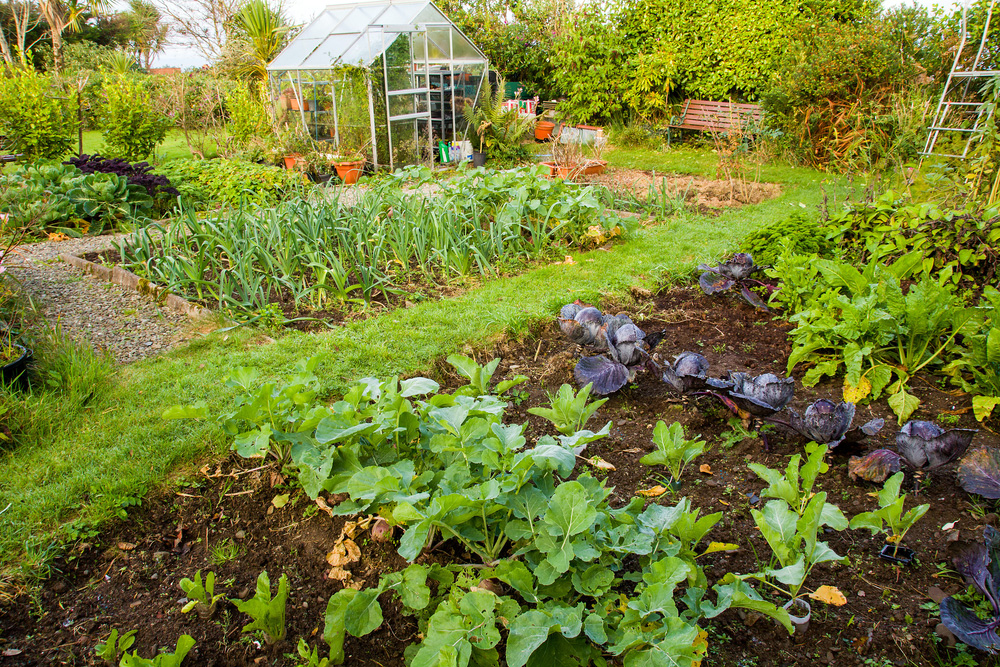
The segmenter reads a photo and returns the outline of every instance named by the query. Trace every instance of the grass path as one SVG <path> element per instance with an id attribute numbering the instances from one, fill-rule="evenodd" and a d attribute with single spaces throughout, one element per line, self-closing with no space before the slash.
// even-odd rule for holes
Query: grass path
<path id="1" fill-rule="evenodd" d="M 55 529 L 69 521 L 73 531 L 116 514 L 124 498 L 140 497 L 183 464 L 227 450 L 228 443 L 213 423 L 164 421 L 160 414 L 169 405 L 205 400 L 214 412 L 228 408 L 233 394 L 223 384 L 232 367 L 257 366 L 265 377 L 287 373 L 297 361 L 321 353 L 325 358 L 318 372 L 327 389 L 336 392 L 357 377 L 425 373 L 437 359 L 468 345 L 483 346 L 503 335 L 518 335 L 540 320 L 552 317 L 560 305 L 577 298 L 598 303 L 607 298 L 625 296 L 630 285 L 654 286 L 667 277 L 682 278 L 699 262 L 711 260 L 736 247 L 739 240 L 766 223 L 780 219 L 802 206 L 812 209 L 823 199 L 823 174 L 805 169 L 780 168 L 767 171 L 763 179 L 782 182 L 786 191 L 777 199 L 725 213 L 715 219 L 689 214 L 652 228 L 639 229 L 613 250 L 573 254 L 576 264 L 541 266 L 518 276 L 492 280 L 456 298 L 421 303 L 316 335 L 289 333 L 272 342 L 259 332 L 243 330 L 211 334 L 159 358 L 123 367 L 118 384 L 77 423 L 62 424 L 52 435 L 32 448 L 23 446 L 0 460 L 0 510 L 11 505 L 0 517 L 0 567 L 21 563 L 28 567 L 45 560 Z M 625 162 L 642 167 L 644 155 L 611 154 L 611 164 Z M 688 163 L 690 173 L 708 172 L 712 167 L 702 158 Z"/>

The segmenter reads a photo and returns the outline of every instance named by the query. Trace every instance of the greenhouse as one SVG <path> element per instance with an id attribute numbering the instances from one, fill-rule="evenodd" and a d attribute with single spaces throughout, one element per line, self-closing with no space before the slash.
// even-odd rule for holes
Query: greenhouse
<path id="1" fill-rule="evenodd" d="M 364 157 L 376 168 L 422 163 L 432 166 L 436 156 L 459 153 L 435 150 L 439 142 L 451 145 L 466 140 L 467 127 L 462 109 L 476 104 L 488 71 L 488 59 L 432 2 L 375 1 L 329 5 L 267 66 L 274 98 L 278 103 L 279 117 L 290 126 L 298 124 L 314 139 L 329 142 L 335 155 Z"/>

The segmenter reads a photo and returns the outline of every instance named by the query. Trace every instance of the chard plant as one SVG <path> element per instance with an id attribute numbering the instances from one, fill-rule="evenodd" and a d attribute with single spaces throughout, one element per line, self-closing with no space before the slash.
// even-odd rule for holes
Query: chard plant
<path id="1" fill-rule="evenodd" d="M 135 642 L 135 636 L 138 630 L 131 630 L 119 635 L 118 629 L 112 629 L 108 638 L 96 645 L 95 650 L 97 657 L 103 660 L 105 664 L 113 666 L 117 665 L 119 656 L 133 646 Z"/>
<path id="2" fill-rule="evenodd" d="M 887 268 L 873 259 L 862 272 L 847 263 L 833 260 L 817 260 L 817 265 L 830 287 L 807 303 L 803 310 L 789 317 L 798 326 L 791 334 L 793 349 L 788 361 L 788 373 L 802 361 L 813 364 L 802 380 L 806 386 L 813 386 L 823 377 L 845 371 L 845 400 L 856 402 L 867 398 L 876 399 L 886 392 L 889 405 L 902 424 L 919 406 L 919 399 L 907 390 L 910 379 L 921 370 L 944 365 L 945 359 L 956 347 L 955 338 L 967 330 L 975 312 L 962 306 L 953 286 L 942 285 L 925 274 L 904 293 L 900 280 L 915 271 L 922 261 L 922 254 L 916 251 L 900 258 Z"/>
<path id="3" fill-rule="evenodd" d="M 500 397 L 514 387 L 527 382 L 528 377 L 523 375 L 516 375 L 513 379 L 499 382 L 491 393 L 490 384 L 493 376 L 501 360 L 497 358 L 489 362 L 484 366 L 479 365 L 474 359 L 461 355 L 455 354 L 448 356 L 446 362 L 456 369 L 458 373 L 469 380 L 469 384 L 457 389 L 455 394 L 478 396 L 493 394 Z"/>
<path id="4" fill-rule="evenodd" d="M 186 656 L 195 645 L 195 641 L 190 635 L 183 635 L 178 638 L 174 651 L 169 653 L 161 652 L 151 659 L 140 657 L 137 652 L 123 654 L 119 667 L 180 667 Z"/>
<path id="5" fill-rule="evenodd" d="M 563 384 L 554 395 L 548 394 L 550 408 L 537 407 L 527 409 L 528 413 L 544 418 L 553 424 L 558 432 L 567 436 L 582 430 L 593 415 L 609 399 L 603 398 L 589 402 L 593 385 L 588 383 L 577 394 L 569 384 Z M 605 428 L 610 428 L 610 421 Z"/>
<path id="6" fill-rule="evenodd" d="M 223 593 L 214 594 L 215 573 L 208 571 L 202 583 L 201 570 L 195 572 L 194 579 L 183 578 L 178 584 L 190 600 L 182 608 L 182 613 L 188 613 L 195 609 L 201 618 L 209 618 L 214 614 L 218 601 L 225 597 Z"/>
<path id="7" fill-rule="evenodd" d="M 705 451 L 706 444 L 703 440 L 697 439 L 688 440 L 685 436 L 683 426 L 678 422 L 674 422 L 668 427 L 665 422 L 659 421 L 653 431 L 653 441 L 656 446 L 655 450 L 639 459 L 642 464 L 651 466 L 660 465 L 665 466 L 670 474 L 672 483 L 676 485 L 679 481 L 685 467 Z"/>
<path id="8" fill-rule="evenodd" d="M 309 646 L 304 639 L 300 638 L 297 647 L 297 652 L 298 656 L 297 667 L 328 667 L 331 663 L 329 658 L 320 657 L 318 648 Z"/>
<path id="9" fill-rule="evenodd" d="M 276 594 L 272 598 L 271 585 L 267 572 L 263 570 L 257 578 L 255 595 L 247 600 L 231 599 L 230 602 L 234 604 L 240 612 L 245 613 L 251 617 L 252 621 L 241 629 L 245 633 L 261 631 L 267 644 L 272 645 L 285 638 L 286 631 L 285 622 L 286 606 L 289 589 L 287 575 L 283 574 L 279 580 Z"/>
<path id="10" fill-rule="evenodd" d="M 903 513 L 907 494 L 900 495 L 900 489 L 904 479 L 904 472 L 898 472 L 888 479 L 878 494 L 879 509 L 859 514 L 852 518 L 849 526 L 852 530 L 862 528 L 870 530 L 873 536 L 880 533 L 887 533 L 886 542 L 895 545 L 894 556 L 909 529 L 930 509 L 930 504 L 925 504 L 914 507 Z"/>

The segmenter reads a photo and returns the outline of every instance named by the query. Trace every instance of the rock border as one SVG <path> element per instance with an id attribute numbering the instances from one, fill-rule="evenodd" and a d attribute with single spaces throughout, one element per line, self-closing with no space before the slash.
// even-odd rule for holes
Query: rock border
<path id="1" fill-rule="evenodd" d="M 148 280 L 117 266 L 110 268 L 96 264 L 74 255 L 62 253 L 58 257 L 62 261 L 98 278 L 151 297 L 172 310 L 183 314 L 192 319 L 201 319 L 211 316 L 213 312 L 209 309 L 190 302 L 182 297 L 172 293 Z"/>

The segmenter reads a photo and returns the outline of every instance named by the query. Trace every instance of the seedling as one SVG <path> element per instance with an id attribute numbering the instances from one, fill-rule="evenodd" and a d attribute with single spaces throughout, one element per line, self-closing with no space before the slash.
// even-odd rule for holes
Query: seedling
<path id="1" fill-rule="evenodd" d="M 309 646 L 304 640 L 300 638 L 297 647 L 297 651 L 299 659 L 296 667 L 328 667 L 331 663 L 329 658 L 320 658 L 318 648 Z"/>
<path id="2" fill-rule="evenodd" d="M 277 593 L 272 599 L 271 594 L 271 585 L 266 570 L 258 576 L 255 596 L 248 600 L 231 599 L 230 602 L 236 605 L 239 611 L 247 614 L 254 620 L 241 629 L 245 633 L 261 630 L 264 635 L 265 640 L 269 645 L 284 639 L 286 633 L 285 622 L 286 605 L 289 589 L 287 575 L 282 575 L 278 583 Z"/>
<path id="3" fill-rule="evenodd" d="M 195 644 L 195 640 L 190 635 L 182 635 L 177 641 L 175 650 L 171 653 L 161 653 L 150 659 L 143 658 L 137 655 L 137 652 L 132 654 L 125 653 L 122 657 L 119 667 L 179 667 L 188 653 Z"/>
<path id="4" fill-rule="evenodd" d="M 564 435 L 571 435 L 583 429 L 595 411 L 606 402 L 607 398 L 600 399 L 588 404 L 593 384 L 588 384 L 576 395 L 571 385 L 563 384 L 555 395 L 549 394 L 550 408 L 530 408 L 527 412 L 541 417 L 553 423 L 557 430 Z"/>
<path id="5" fill-rule="evenodd" d="M 118 656 L 129 649 L 133 645 L 135 641 L 136 630 L 131 630 L 119 636 L 118 629 L 112 629 L 108 639 L 101 643 L 96 644 L 95 651 L 98 657 L 104 660 L 105 664 L 113 666 L 118 663 Z"/>
<path id="6" fill-rule="evenodd" d="M 912 508 L 904 514 L 903 509 L 907 494 L 900 496 L 899 492 L 904 478 L 904 472 L 898 472 L 887 480 L 878 494 L 879 510 L 859 514 L 852 518 L 850 525 L 851 529 L 865 528 L 870 530 L 872 534 L 887 533 L 886 542 L 894 545 L 893 554 L 894 559 L 898 554 L 899 546 L 908 531 L 929 509 L 929 503 Z"/>
<path id="7" fill-rule="evenodd" d="M 653 431 L 653 441 L 656 445 L 657 449 L 641 458 L 640 462 L 646 465 L 662 465 L 667 467 L 674 485 L 678 483 L 684 468 L 705 450 L 706 443 L 700 439 L 686 440 L 682 425 L 676 421 L 668 427 L 664 421 L 659 421 Z"/>
<path id="8" fill-rule="evenodd" d="M 195 574 L 193 580 L 185 578 L 178 583 L 190 601 L 183 606 L 182 613 L 188 613 L 192 610 L 196 610 L 200 618 L 205 619 L 211 618 L 215 611 L 218 600 L 223 598 L 224 594 L 214 594 L 215 575 L 212 571 L 207 572 L 203 585 L 200 569 Z"/>

